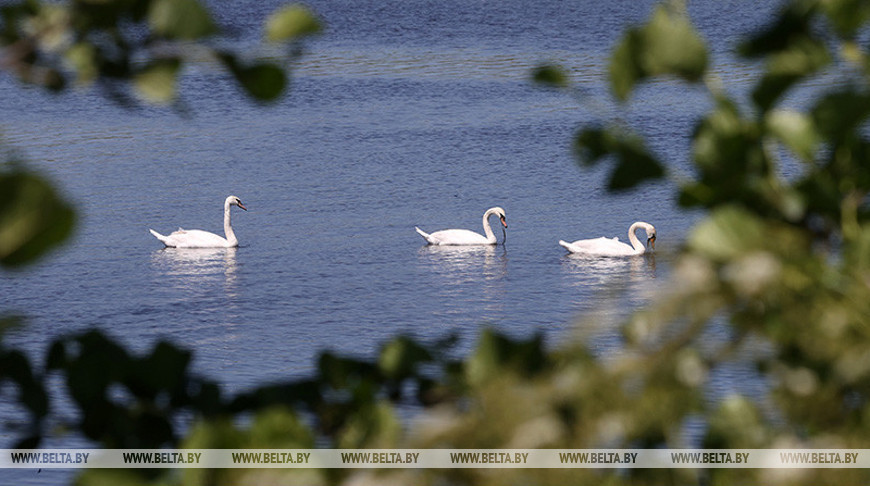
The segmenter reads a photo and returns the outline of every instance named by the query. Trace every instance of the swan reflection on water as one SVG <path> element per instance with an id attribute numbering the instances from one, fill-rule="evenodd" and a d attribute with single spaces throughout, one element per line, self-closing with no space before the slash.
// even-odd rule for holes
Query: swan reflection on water
<path id="1" fill-rule="evenodd" d="M 445 246 L 427 245 L 419 249 L 420 262 L 442 272 L 456 282 L 482 275 L 488 280 L 503 277 L 507 271 L 507 264 L 506 249 L 502 246 L 489 245 L 467 246 Z"/>
<path id="2" fill-rule="evenodd" d="M 637 282 L 643 279 L 656 279 L 656 258 L 654 253 L 624 257 L 601 257 L 570 253 L 563 256 L 562 263 L 567 274 L 584 277 L 576 283 L 585 285 L 596 282 L 601 283 L 610 283 L 613 279 L 625 282 Z"/>
<path id="3" fill-rule="evenodd" d="M 656 290 L 656 258 L 654 253 L 625 257 L 598 257 L 569 253 L 562 258 L 561 263 L 565 285 L 572 289 L 569 298 L 576 313 L 574 331 L 577 338 L 602 354 L 618 354 L 623 347 L 622 323 L 635 310 L 654 297 Z"/>
<path id="4" fill-rule="evenodd" d="M 180 287 L 198 286 L 208 282 L 214 283 L 222 281 L 227 289 L 234 288 L 237 275 L 237 264 L 236 259 L 238 248 L 175 248 L 167 247 L 153 252 L 151 261 L 153 265 L 161 275 L 160 276 Z"/>

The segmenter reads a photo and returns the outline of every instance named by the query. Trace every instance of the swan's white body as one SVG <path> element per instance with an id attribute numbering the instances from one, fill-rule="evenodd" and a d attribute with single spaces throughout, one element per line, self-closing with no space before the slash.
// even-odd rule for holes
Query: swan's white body
<path id="1" fill-rule="evenodd" d="M 162 235 L 151 229 L 148 230 L 167 247 L 184 248 L 226 248 L 237 247 L 239 243 L 235 235 L 231 225 L 230 212 L 230 207 L 234 205 L 239 207 L 244 210 L 248 210 L 236 196 L 230 196 L 225 200 L 224 207 L 224 230 L 226 237 L 222 237 L 216 234 L 210 232 L 199 230 L 185 230 L 181 228 L 167 236 Z"/>
<path id="2" fill-rule="evenodd" d="M 488 218 L 493 215 L 498 215 L 500 221 L 505 228 L 507 228 L 505 210 L 499 207 L 494 207 L 487 210 L 483 217 L 483 225 L 485 236 L 469 230 L 461 229 L 450 229 L 439 231 L 429 234 L 416 227 L 416 231 L 431 245 L 495 245 L 497 240 L 489 223 Z"/>
<path id="3" fill-rule="evenodd" d="M 590 256 L 609 256 L 613 257 L 638 255 L 642 254 L 646 251 L 646 247 L 638 239 L 635 233 L 638 229 L 644 229 L 647 234 L 647 243 L 653 250 L 655 247 L 656 231 L 653 225 L 643 222 L 635 222 L 629 229 L 628 234 L 631 245 L 621 242 L 616 237 L 612 238 L 601 237 L 594 239 L 577 240 L 571 243 L 560 240 L 559 244 L 570 252 L 578 254 L 582 254 Z"/>

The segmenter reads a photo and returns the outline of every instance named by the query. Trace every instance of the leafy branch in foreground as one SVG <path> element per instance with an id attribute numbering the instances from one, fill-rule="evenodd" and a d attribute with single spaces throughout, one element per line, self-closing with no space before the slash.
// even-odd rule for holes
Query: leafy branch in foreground
<path id="1" fill-rule="evenodd" d="M 19 80 L 61 92 L 72 83 L 83 85 L 97 84 L 109 99 L 132 107 L 135 103 L 132 93 L 150 102 L 169 104 L 178 100 L 178 78 L 186 64 L 208 58 L 221 64 L 249 97 L 261 102 L 271 102 L 280 98 L 288 83 L 284 64 L 275 60 L 252 60 L 219 45 L 222 30 L 204 3 L 197 0 L 81 0 L 68 2 L 19 1 L 0 7 L 0 69 L 14 74 Z M 263 38 L 269 43 L 287 44 L 286 57 L 291 61 L 298 56 L 298 41 L 321 30 L 320 22 L 308 9 L 299 5 L 290 5 L 277 9 L 265 22 Z"/>
<path id="2" fill-rule="evenodd" d="M 710 448 L 870 448 L 870 210 L 870 155 L 866 127 L 870 109 L 870 56 L 855 39 L 870 18 L 865 3 L 848 0 L 803 0 L 787 5 L 768 27 L 750 37 L 740 50 L 746 62 L 763 61 L 763 72 L 748 100 L 736 100 L 706 85 L 713 108 L 697 122 L 690 148 L 695 174 L 673 194 L 682 205 L 708 212 L 692 231 L 676 263 L 667 292 L 623 323 L 624 348 L 617 356 L 598 356 L 581 341 L 547 351 L 539 338 L 515 341 L 488 331 L 467 358 L 453 361 L 436 348 L 401 338 L 386 344 L 375 361 L 322 356 L 317 374 L 309 379 L 259 388 L 234 397 L 225 397 L 218 384 L 190 377 L 187 353 L 167 343 L 139 358 L 94 331 L 57 342 L 43 367 L 31 366 L 19 352 L 2 349 L 0 359 L 13 364 L 0 378 L 15 384 L 20 401 L 34 419 L 21 436 L 36 440 L 51 429 L 52 410 L 43 387 L 46 377 L 59 374 L 84 415 L 69 427 L 102 444 L 174 444 L 190 447 L 309 447 L 313 444 L 342 447 L 531 448 L 627 448 L 692 446 L 687 436 Z M 747 469 L 602 470 L 580 469 L 527 470 L 463 469 L 414 471 L 284 470 L 85 471 L 78 483 L 223 484 L 297 482 L 308 484 L 570 484 L 857 484 L 870 482 L 870 472 L 858 469 L 808 469 L 779 474 Z M 711 74 L 705 44 L 681 11 L 661 6 L 648 23 L 630 30 L 617 45 L 611 63 L 611 83 L 616 99 L 626 102 L 638 84 L 663 79 L 699 84 Z M 582 129 L 574 144 L 585 163 L 612 164 L 611 189 L 628 190 L 667 174 L 666 167 L 627 126 L 598 123 Z M 710 383 L 749 363 L 761 388 L 751 393 L 736 387 L 718 398 Z M 404 430 L 393 403 L 425 405 L 422 415 Z M 570 77 L 553 66 L 538 71 L 536 78 L 565 88 Z M 800 109 L 785 104 L 799 87 L 808 106 Z M 842 81 L 825 86 L 807 82 L 822 73 Z M 778 166 L 785 159 L 801 169 L 785 178 Z M 100 354 L 124 364 L 114 371 L 99 364 Z M 156 382 L 139 370 L 149 367 L 167 372 Z M 177 417 L 189 418 L 189 429 L 174 429 Z M 89 408 L 106 412 L 90 417 Z"/>

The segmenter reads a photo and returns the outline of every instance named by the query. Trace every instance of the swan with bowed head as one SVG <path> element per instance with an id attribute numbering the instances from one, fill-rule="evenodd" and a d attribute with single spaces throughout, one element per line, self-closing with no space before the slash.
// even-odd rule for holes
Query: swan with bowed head
<path id="1" fill-rule="evenodd" d="M 558 243 L 572 253 L 590 256 L 596 256 L 613 257 L 639 255 L 644 253 L 648 247 L 655 250 L 656 231 L 655 227 L 649 223 L 641 222 L 635 222 L 629 229 L 628 234 L 631 245 L 619 241 L 617 237 L 611 238 L 602 237 L 594 239 L 590 239 L 578 240 L 571 243 L 560 240 Z M 636 231 L 640 229 L 644 229 L 647 235 L 647 247 L 644 246 L 637 237 Z"/>
<path id="2" fill-rule="evenodd" d="M 228 248 L 237 247 L 239 243 L 232 228 L 231 224 L 230 209 L 232 205 L 248 211 L 237 196 L 228 196 L 224 203 L 224 230 L 226 238 L 213 233 L 201 230 L 185 230 L 181 228 L 174 232 L 165 236 L 149 228 L 150 232 L 167 247 L 182 248 Z"/>
<path id="3" fill-rule="evenodd" d="M 418 227 L 415 227 L 416 231 L 431 245 L 447 246 L 448 245 L 495 245 L 497 240 L 488 221 L 490 216 L 497 215 L 504 228 L 507 228 L 505 210 L 499 207 L 494 207 L 487 210 L 483 216 L 483 227 L 485 235 L 480 234 L 469 230 L 461 229 L 450 229 L 438 231 L 430 234 L 423 231 Z"/>

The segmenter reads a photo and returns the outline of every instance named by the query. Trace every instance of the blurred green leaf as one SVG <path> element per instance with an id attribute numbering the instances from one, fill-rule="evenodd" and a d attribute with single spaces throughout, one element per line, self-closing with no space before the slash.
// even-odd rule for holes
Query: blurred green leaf
<path id="1" fill-rule="evenodd" d="M 699 81 L 706 70 L 708 60 L 705 43 L 688 20 L 682 15 L 671 12 L 665 6 L 659 6 L 646 25 L 629 30 L 614 50 L 609 67 L 611 88 L 618 99 L 622 101 L 627 100 L 635 85 L 647 78 L 668 75 L 676 76 L 690 82 Z"/>
<path id="2" fill-rule="evenodd" d="M 858 32 L 863 24 L 870 20 L 870 3 L 864 0 L 838 0 L 834 1 L 824 1 L 820 2 L 821 6 L 833 25 L 835 26 L 840 35 L 850 39 L 854 37 Z"/>
<path id="3" fill-rule="evenodd" d="M 320 23 L 313 13 L 307 8 L 301 5 L 290 5 L 283 7 L 271 14 L 266 23 L 266 39 L 271 42 L 282 42 L 289 41 L 304 36 L 319 33 L 321 29 Z"/>
<path id="4" fill-rule="evenodd" d="M 703 440 L 703 447 L 712 449 L 727 448 L 739 448 L 748 449 L 761 448 L 763 444 L 768 443 L 769 436 L 757 406 L 747 399 L 740 396 L 732 396 L 723 400 L 720 406 L 711 414 L 709 427 Z"/>
<path id="5" fill-rule="evenodd" d="M 816 9 L 816 2 L 800 1 L 794 1 L 786 4 L 779 14 L 775 16 L 773 22 L 740 44 L 738 51 L 742 56 L 750 58 L 758 58 L 788 50 L 797 42 L 805 41 L 811 37 L 812 23 Z"/>
<path id="6" fill-rule="evenodd" d="M 33 173 L 18 169 L 6 172 L 0 172 L 0 194 L 4 194 L 4 203 L 0 208 L 0 265 L 8 267 L 17 267 L 32 262 L 61 243 L 71 234 L 74 224 L 74 213 L 70 205 L 61 198 L 47 180 Z"/>
<path id="7" fill-rule="evenodd" d="M 198 0 L 155 0 L 151 3 L 148 15 L 148 23 L 156 34 L 172 39 L 191 40 L 199 39 L 214 34 L 217 30 L 209 12 Z"/>
<path id="8" fill-rule="evenodd" d="M 803 113 L 791 110 L 776 110 L 768 113 L 765 121 L 767 130 L 805 162 L 812 162 L 821 143 L 821 138 L 811 118 Z"/>
<path id="9" fill-rule="evenodd" d="M 795 84 L 818 71 L 825 66 L 830 63 L 831 57 L 826 47 L 822 43 L 807 39 L 802 39 L 792 43 L 788 48 L 769 55 L 765 75 L 753 91 L 752 98 L 758 108 L 763 112 L 768 110 Z"/>
<path id="10" fill-rule="evenodd" d="M 250 65 L 243 65 L 233 56 L 224 52 L 220 57 L 224 64 L 247 93 L 257 100 L 263 102 L 271 102 L 276 100 L 285 90 L 287 83 L 287 78 L 283 69 L 276 65 L 265 62 L 260 62 Z"/>
<path id="11" fill-rule="evenodd" d="M 250 428 L 250 437 L 247 446 L 261 448 L 305 449 L 314 447 L 315 440 L 311 431 L 292 409 L 285 407 L 271 407 L 257 413 Z"/>
<path id="12" fill-rule="evenodd" d="M 815 125 L 824 137 L 832 139 L 839 142 L 847 138 L 853 138 L 856 130 L 865 122 L 870 114 L 870 93 L 852 88 L 846 88 L 842 90 L 830 93 L 819 100 L 811 112 L 813 121 Z"/>
<path id="13" fill-rule="evenodd" d="M 664 174 L 664 167 L 648 152 L 641 138 L 615 129 L 591 128 L 585 128 L 579 133 L 575 140 L 574 150 L 582 164 L 589 165 L 596 165 L 602 158 L 613 157 L 615 164 L 608 182 L 608 190 L 613 191 L 619 191 L 631 189 L 646 181 L 661 178 Z"/>
<path id="14" fill-rule="evenodd" d="M 135 393 L 143 393 L 145 397 L 152 399 L 160 391 L 168 391 L 172 392 L 183 391 L 183 387 L 186 383 L 187 371 L 191 358 L 191 353 L 165 341 L 161 341 L 155 347 L 151 354 L 141 359 L 130 368 L 137 378 L 136 383 L 131 385 L 145 386 L 139 390 L 130 388 Z"/>
<path id="15" fill-rule="evenodd" d="M 378 364 L 382 374 L 386 377 L 394 380 L 409 377 L 416 373 L 417 369 L 420 364 L 431 360 L 432 357 L 428 350 L 407 337 L 402 336 L 392 340 L 383 347 L 378 360 Z"/>
<path id="16" fill-rule="evenodd" d="M 540 371 L 548 365 L 547 356 L 543 348 L 543 340 L 541 335 L 534 336 L 527 340 L 516 340 L 488 329 L 482 332 L 476 349 L 466 362 L 465 377 L 468 382 L 474 386 L 481 386 L 489 380 L 508 371 L 524 376 Z"/>
<path id="17" fill-rule="evenodd" d="M 99 74 L 99 69 L 97 63 L 97 52 L 94 45 L 86 42 L 78 42 L 66 51 L 65 58 L 76 74 L 76 81 L 80 84 L 88 84 L 96 80 Z"/>
<path id="18" fill-rule="evenodd" d="M 696 226 L 689 237 L 688 244 L 691 249 L 714 260 L 725 261 L 765 246 L 765 223 L 752 213 L 739 207 L 731 206 L 721 208 L 714 211 L 711 216 Z"/>
<path id="19" fill-rule="evenodd" d="M 134 85 L 140 95 L 147 100 L 154 103 L 165 104 L 175 100 L 177 89 L 177 76 L 180 66 L 180 59 L 168 59 L 153 62 L 135 75 Z"/>
<path id="20" fill-rule="evenodd" d="M 566 88 L 569 84 L 569 78 L 567 73 L 562 67 L 554 65 L 541 65 L 533 70 L 532 75 L 534 82 L 545 85 L 558 88 Z"/>

